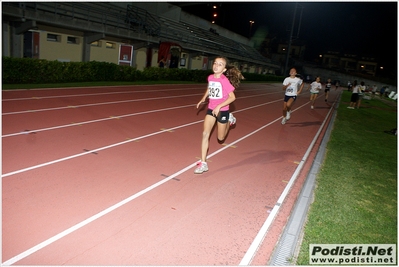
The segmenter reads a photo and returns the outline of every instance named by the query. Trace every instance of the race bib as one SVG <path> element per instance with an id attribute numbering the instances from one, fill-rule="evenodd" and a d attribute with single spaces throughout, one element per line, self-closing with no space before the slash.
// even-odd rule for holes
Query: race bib
<path id="1" fill-rule="evenodd" d="M 293 87 L 289 87 L 286 89 L 286 93 L 294 93 L 294 88 Z"/>
<path id="2" fill-rule="evenodd" d="M 210 99 L 222 99 L 223 95 L 222 88 L 222 86 L 220 82 L 210 82 L 208 86 L 209 96 Z"/>

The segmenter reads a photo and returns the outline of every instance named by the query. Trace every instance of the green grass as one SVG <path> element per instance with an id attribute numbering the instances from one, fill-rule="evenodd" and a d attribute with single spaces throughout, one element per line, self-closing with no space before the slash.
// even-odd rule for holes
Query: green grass
<path id="1" fill-rule="evenodd" d="M 346 109 L 350 101 L 350 92 L 343 92 L 337 115 L 327 148 L 325 159 L 317 176 L 314 201 L 311 205 L 304 231 L 304 235 L 296 265 L 309 265 L 309 244 L 397 244 L 397 136 L 383 132 L 397 127 L 397 109 L 395 104 L 378 99 L 362 100 L 362 105 L 360 109 Z"/>

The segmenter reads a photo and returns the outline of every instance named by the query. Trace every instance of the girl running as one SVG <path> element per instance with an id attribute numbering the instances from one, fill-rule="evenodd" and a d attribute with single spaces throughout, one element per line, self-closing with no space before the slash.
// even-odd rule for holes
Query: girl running
<path id="1" fill-rule="evenodd" d="M 311 109 L 314 109 L 314 103 L 322 87 L 320 81 L 320 77 L 318 76 L 315 81 L 312 82 L 309 86 L 308 91 L 310 88 L 310 93 Z"/>
<path id="2" fill-rule="evenodd" d="M 208 76 L 208 86 L 203 97 L 197 105 L 197 108 L 204 103 L 207 98 L 209 98 L 208 109 L 204 121 L 204 125 L 202 137 L 201 152 L 201 160 L 197 163 L 198 167 L 194 170 L 194 174 L 201 174 L 204 172 L 208 171 L 208 166 L 206 160 L 209 144 L 209 140 L 212 129 L 217 121 L 217 136 L 219 143 L 223 143 L 224 140 L 229 130 L 230 126 L 236 124 L 236 118 L 229 111 L 229 104 L 233 102 L 236 98 L 234 92 L 239 86 L 240 80 L 244 78 L 240 71 L 234 66 L 228 64 L 227 58 L 223 57 L 218 57 L 214 59 L 213 66 L 213 71 L 214 73 Z"/>
<path id="3" fill-rule="evenodd" d="M 282 88 L 285 92 L 285 94 L 283 106 L 283 118 L 281 122 L 284 125 L 290 118 L 291 109 L 296 99 L 298 94 L 300 94 L 304 86 L 303 80 L 297 77 L 296 78 L 297 72 L 295 68 L 291 68 L 290 71 L 290 76 L 284 79 L 283 84 L 283 88 Z"/>
<path id="4" fill-rule="evenodd" d="M 325 102 L 329 101 L 328 100 L 328 96 L 332 86 L 331 79 L 328 79 L 326 84 L 325 87 Z"/>

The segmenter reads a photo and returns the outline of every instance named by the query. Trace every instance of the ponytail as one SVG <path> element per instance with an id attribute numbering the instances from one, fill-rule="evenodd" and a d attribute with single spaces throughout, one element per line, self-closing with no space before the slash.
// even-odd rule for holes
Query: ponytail
<path id="1" fill-rule="evenodd" d="M 225 70 L 224 74 L 228 79 L 235 89 L 236 89 L 239 87 L 240 81 L 241 80 L 245 79 L 241 72 L 236 66 L 232 65 L 230 65 L 229 61 L 226 57 L 220 56 L 219 56 L 214 59 L 220 58 L 225 60 L 226 64 L 225 69 L 226 67 L 226 72 Z"/>
<path id="2" fill-rule="evenodd" d="M 241 72 L 236 66 L 232 65 L 228 66 L 226 66 L 226 69 L 225 74 L 228 79 L 235 89 L 236 89 L 239 87 L 240 81 L 241 80 L 245 79 Z"/>

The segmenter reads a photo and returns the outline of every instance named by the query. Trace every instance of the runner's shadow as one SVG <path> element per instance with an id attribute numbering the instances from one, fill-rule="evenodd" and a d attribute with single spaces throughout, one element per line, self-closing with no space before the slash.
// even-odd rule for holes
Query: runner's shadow
<path id="1" fill-rule="evenodd" d="M 329 104 L 325 104 L 328 106 L 317 106 L 313 109 L 317 110 L 326 109 L 330 109 L 331 107 L 331 105 Z"/>
<path id="2" fill-rule="evenodd" d="M 287 161 L 292 155 L 292 151 L 271 151 L 260 150 L 242 154 L 244 158 L 240 161 L 236 161 L 231 164 L 224 167 L 213 170 L 211 171 L 214 173 L 220 172 L 234 168 L 241 167 L 239 166 L 259 165 L 274 164 L 280 162 Z"/>
<path id="3" fill-rule="evenodd" d="M 302 122 L 294 123 L 290 123 L 288 124 L 287 122 L 287 126 L 290 125 L 288 126 L 297 127 L 307 127 L 311 126 L 320 125 L 322 124 L 322 122 L 316 121 L 312 122 Z"/>

